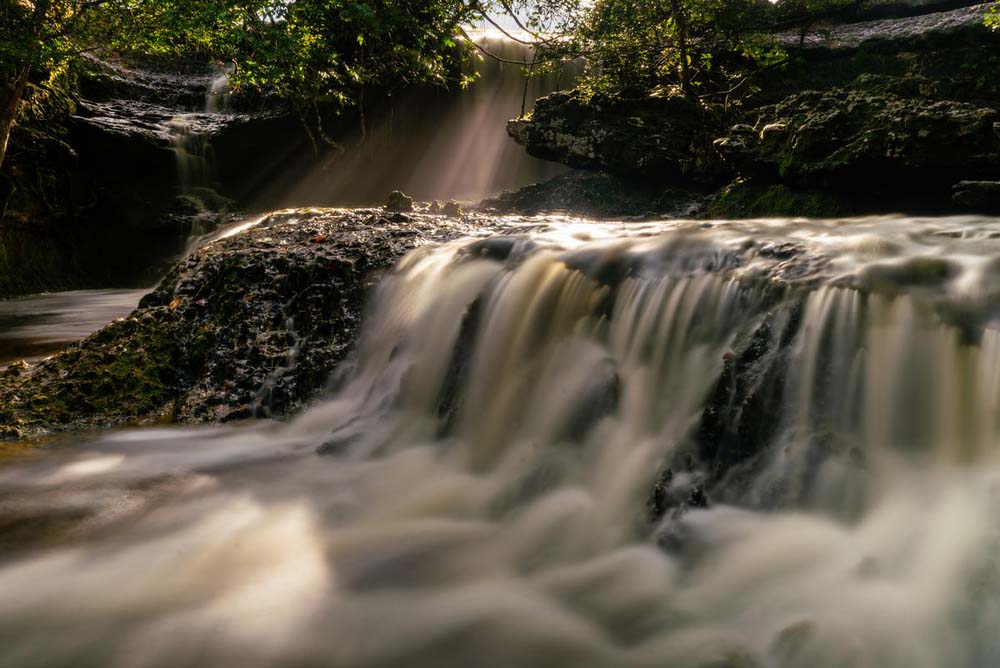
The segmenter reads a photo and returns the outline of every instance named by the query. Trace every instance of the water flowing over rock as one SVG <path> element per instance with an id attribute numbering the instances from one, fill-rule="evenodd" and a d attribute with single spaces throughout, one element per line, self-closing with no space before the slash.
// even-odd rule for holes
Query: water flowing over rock
<path id="1" fill-rule="evenodd" d="M 81 656 L 105 666 L 142 654 L 144 665 L 541 666 L 772 666 L 788 668 L 988 666 L 999 650 L 991 620 L 1000 595 L 995 573 L 1000 384 L 997 283 L 1000 221 L 983 217 L 601 223 L 555 218 L 469 220 L 432 238 L 424 235 L 447 219 L 300 211 L 284 213 L 195 254 L 132 316 L 28 374 L 57 381 L 88 353 L 117 341 L 108 353 L 126 357 L 144 319 L 159 318 L 163 354 L 196 323 L 208 325 L 216 339 L 202 380 L 241 393 L 243 356 L 283 358 L 266 387 L 289 390 L 291 357 L 324 353 L 356 317 L 350 286 L 372 280 L 381 258 L 402 257 L 376 284 L 355 349 L 327 395 L 288 423 L 123 430 L 0 469 L 7 561 L 0 565 L 0 664 L 78 665 Z M 244 323 L 259 318 L 273 324 L 255 341 L 243 339 Z M 288 285 L 273 282 L 270 267 L 281 267 Z M 177 346 L 195 350 L 196 336 Z"/>

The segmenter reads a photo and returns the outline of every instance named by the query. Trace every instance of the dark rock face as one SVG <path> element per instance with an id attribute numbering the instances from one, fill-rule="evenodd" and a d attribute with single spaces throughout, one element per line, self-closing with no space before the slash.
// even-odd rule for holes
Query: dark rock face
<path id="1" fill-rule="evenodd" d="M 908 194 L 923 181 L 947 189 L 964 174 L 972 176 L 993 172 L 1000 152 L 1000 137 L 995 126 L 1000 118 L 996 110 L 964 102 L 900 96 L 881 87 L 870 87 L 869 77 L 862 77 L 854 88 L 803 92 L 789 97 L 778 104 L 757 110 L 762 130 L 750 134 L 737 126 L 732 134 L 716 141 L 716 148 L 743 173 L 801 188 L 826 188 L 834 190 L 879 190 L 882 197 L 887 189 L 902 189 Z M 943 199 L 945 191 L 936 194 Z"/>
<path id="2" fill-rule="evenodd" d="M 0 297 L 46 290 L 152 284 L 186 248 L 188 240 L 224 221 L 233 201 L 244 205 L 305 139 L 298 123 L 272 109 L 246 113 L 205 113 L 211 79 L 203 67 L 193 72 L 170 74 L 87 60 L 62 82 L 31 87 L 12 137 L 9 158 L 0 170 Z M 199 179 L 185 184 L 178 153 L 197 147 Z"/>
<path id="3" fill-rule="evenodd" d="M 387 199 L 385 207 L 388 212 L 409 212 L 413 210 L 413 199 L 399 190 L 395 190 L 390 193 Z"/>
<path id="4" fill-rule="evenodd" d="M 650 215 L 662 218 L 689 217 L 701 212 L 705 197 L 700 191 L 681 188 L 668 190 L 605 172 L 580 170 L 556 177 L 548 181 L 482 201 L 479 206 L 486 211 L 504 214 L 534 215 L 547 212 L 561 212 L 592 217 L 638 216 Z"/>
<path id="5" fill-rule="evenodd" d="M 958 208 L 965 210 L 992 213 L 1000 213 L 1000 181 L 962 181 L 953 186 L 953 201 Z"/>
<path id="6" fill-rule="evenodd" d="M 761 218 L 773 216 L 823 218 L 838 217 L 853 213 L 855 205 L 845 197 L 818 190 L 794 189 L 782 184 L 771 184 L 740 178 L 710 197 L 703 211 L 706 217 L 719 219 Z"/>
<path id="7" fill-rule="evenodd" d="M 720 165 L 710 141 L 724 125 L 721 118 L 688 99 L 677 97 L 644 96 L 633 98 L 616 98 L 597 94 L 588 98 L 578 91 L 557 93 L 538 100 L 531 116 L 508 123 L 508 133 L 533 156 L 561 162 L 575 168 L 606 169 L 614 173 L 651 179 L 667 178 L 698 182 L 718 179 Z"/>
<path id="8" fill-rule="evenodd" d="M 0 373 L 0 433 L 7 438 L 33 437 L 50 431 L 160 420 L 184 422 L 219 421 L 260 416 L 282 416 L 301 406 L 326 386 L 329 374 L 353 343 L 362 315 L 367 290 L 380 274 L 417 243 L 454 237 L 469 229 L 442 217 L 331 210 L 287 211 L 273 214 L 253 229 L 205 247 L 178 264 L 133 314 L 38 365 L 15 365 Z"/>

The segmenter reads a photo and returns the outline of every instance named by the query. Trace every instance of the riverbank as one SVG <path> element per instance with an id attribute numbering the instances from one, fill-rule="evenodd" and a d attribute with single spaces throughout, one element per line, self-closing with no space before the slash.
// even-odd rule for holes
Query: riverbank
<path id="1" fill-rule="evenodd" d="M 582 169 L 602 171 L 630 183 L 637 196 L 653 191 L 646 199 L 652 213 L 659 213 L 658 195 L 688 191 L 690 199 L 703 199 L 702 216 L 734 218 L 774 215 L 853 215 L 895 212 L 921 213 L 990 212 L 998 210 L 996 180 L 1000 178 L 1000 85 L 994 74 L 1000 62 L 1000 35 L 983 23 L 991 3 L 953 8 L 945 3 L 896 18 L 849 23 L 816 33 L 801 44 L 790 36 L 784 45 L 789 59 L 780 67 L 748 74 L 742 99 L 691 99 L 662 91 L 596 94 L 579 91 L 555 94 L 539 101 L 533 113 L 509 123 L 509 134 L 531 154 Z"/>

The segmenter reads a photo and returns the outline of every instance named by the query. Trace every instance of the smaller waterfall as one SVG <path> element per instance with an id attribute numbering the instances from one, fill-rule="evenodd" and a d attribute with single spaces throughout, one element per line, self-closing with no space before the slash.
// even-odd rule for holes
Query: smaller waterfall
<path id="1" fill-rule="evenodd" d="M 167 124 L 171 145 L 176 157 L 179 189 L 182 194 L 190 196 L 194 194 L 198 188 L 210 187 L 214 176 L 213 160 L 209 136 L 200 130 L 196 114 L 183 114 L 173 118 Z"/>
<path id="2" fill-rule="evenodd" d="M 211 144 L 211 134 L 219 124 L 218 117 L 228 113 L 230 97 L 229 79 L 235 68 L 230 64 L 213 63 L 205 95 L 203 111 L 180 114 L 170 119 L 166 124 L 167 132 L 178 165 L 178 183 L 181 193 L 186 196 L 195 196 L 198 189 L 213 188 L 215 174 L 214 157 Z"/>
<path id="3" fill-rule="evenodd" d="M 230 92 L 229 79 L 235 71 L 235 66 L 230 63 L 216 63 L 212 63 L 212 70 L 209 88 L 206 93 L 205 111 L 209 113 L 224 113 L 229 111 L 230 101 Z"/>

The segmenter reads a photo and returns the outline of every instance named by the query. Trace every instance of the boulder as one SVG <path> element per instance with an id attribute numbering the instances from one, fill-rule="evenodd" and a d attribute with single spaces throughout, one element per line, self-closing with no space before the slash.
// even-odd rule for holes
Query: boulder
<path id="1" fill-rule="evenodd" d="M 643 216 L 651 215 L 659 218 L 689 217 L 699 212 L 705 196 L 698 191 L 646 183 L 601 171 L 589 171 L 579 170 L 485 200 L 478 205 L 482 210 L 504 214 L 536 215 L 546 213 L 565 213 L 594 217 Z"/>
<path id="2" fill-rule="evenodd" d="M 981 213 L 1000 213 L 1000 181 L 960 181 L 953 188 L 953 200 L 957 207 L 963 210 Z"/>
<path id="3" fill-rule="evenodd" d="M 508 133 L 532 155 L 540 158 L 557 161 L 576 168 L 603 169 L 614 173 L 651 179 L 666 179 L 701 182 L 717 180 L 720 164 L 710 142 L 725 125 L 719 115 L 689 99 L 674 95 L 643 95 L 636 97 L 619 97 L 600 94 L 588 95 L 580 91 L 554 93 L 537 101 L 531 115 L 508 122 Z"/>
<path id="4" fill-rule="evenodd" d="M 413 210 L 413 199 L 401 191 L 395 190 L 390 193 L 385 204 L 385 209 L 389 212 L 395 212 L 400 213 L 405 212 L 409 212 Z"/>
<path id="5" fill-rule="evenodd" d="M 461 217 L 463 212 L 460 204 L 454 200 L 450 200 L 441 207 L 441 214 L 450 217 Z"/>
<path id="6" fill-rule="evenodd" d="M 303 405 L 325 387 L 330 374 L 354 342 L 369 287 L 409 249 L 426 241 L 442 241 L 463 234 L 464 228 L 441 217 L 314 209 L 277 212 L 247 232 L 207 245 L 173 267 L 158 288 L 144 298 L 136 311 L 49 359 L 26 366 L 19 364 L 0 372 L 0 438 L 29 438 L 60 430 L 162 420 L 180 422 L 222 421 L 259 416 L 280 417 Z"/>

